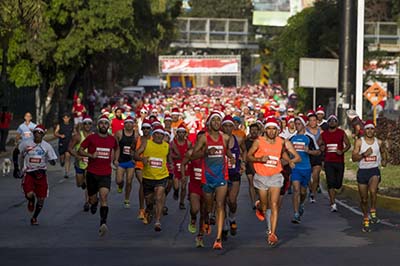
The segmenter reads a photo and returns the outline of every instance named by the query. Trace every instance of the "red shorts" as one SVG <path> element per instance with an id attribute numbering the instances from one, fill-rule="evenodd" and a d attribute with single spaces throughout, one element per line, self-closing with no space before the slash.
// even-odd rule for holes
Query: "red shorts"
<path id="1" fill-rule="evenodd" d="M 37 198 L 46 198 L 48 195 L 48 187 L 47 176 L 45 172 L 39 177 L 39 176 L 35 177 L 33 173 L 27 172 L 24 177 L 22 181 L 22 187 L 24 191 L 25 195 L 26 194 L 30 192 L 34 192 Z"/>
<path id="2" fill-rule="evenodd" d="M 189 186 L 189 195 L 193 193 L 199 195 L 201 197 L 203 196 L 203 192 L 201 187 L 202 185 L 201 181 L 196 181 L 190 180 L 189 184 L 188 188 Z"/>

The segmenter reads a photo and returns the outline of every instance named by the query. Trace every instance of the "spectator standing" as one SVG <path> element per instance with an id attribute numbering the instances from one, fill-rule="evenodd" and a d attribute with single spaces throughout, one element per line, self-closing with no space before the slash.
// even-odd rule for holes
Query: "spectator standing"
<path id="1" fill-rule="evenodd" d="M 12 113 L 8 112 L 8 110 L 7 106 L 3 106 L 2 108 L 2 112 L 0 114 L 0 152 L 6 152 L 6 144 L 7 140 L 11 121 L 13 116 Z"/>

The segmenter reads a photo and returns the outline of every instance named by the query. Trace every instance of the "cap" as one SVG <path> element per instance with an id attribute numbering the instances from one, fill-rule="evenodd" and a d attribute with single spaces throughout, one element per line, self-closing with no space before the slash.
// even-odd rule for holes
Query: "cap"
<path id="1" fill-rule="evenodd" d="M 213 118 L 216 117 L 222 118 L 220 113 L 216 111 L 213 111 L 208 117 L 206 121 L 207 126 Z"/>
<path id="2" fill-rule="evenodd" d="M 238 116 L 234 116 L 233 119 L 233 121 L 240 123 L 242 122 L 240 117 Z"/>
<path id="3" fill-rule="evenodd" d="M 172 108 L 171 113 L 171 115 L 180 115 L 179 109 L 176 107 L 174 108 Z"/>
<path id="4" fill-rule="evenodd" d="M 307 117 L 314 116 L 316 116 L 315 112 L 313 110 L 309 110 L 307 113 Z"/>
<path id="5" fill-rule="evenodd" d="M 144 119 L 141 126 L 142 128 L 145 127 L 151 127 L 151 121 L 147 119 Z"/>
<path id="6" fill-rule="evenodd" d="M 172 118 L 169 114 L 165 114 L 164 119 L 164 121 L 168 121 L 166 120 L 171 121 L 172 119 Z"/>

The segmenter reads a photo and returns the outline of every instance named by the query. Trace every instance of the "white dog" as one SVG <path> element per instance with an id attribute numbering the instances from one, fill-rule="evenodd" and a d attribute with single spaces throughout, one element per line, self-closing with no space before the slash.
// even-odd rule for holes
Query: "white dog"
<path id="1" fill-rule="evenodd" d="M 11 166 L 12 164 L 10 159 L 9 158 L 5 158 L 2 163 L 2 168 L 3 176 L 8 175 L 10 174 L 11 170 Z"/>

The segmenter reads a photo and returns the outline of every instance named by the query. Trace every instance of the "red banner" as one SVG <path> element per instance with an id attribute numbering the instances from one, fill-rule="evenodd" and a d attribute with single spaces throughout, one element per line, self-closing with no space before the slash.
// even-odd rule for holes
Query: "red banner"
<path id="1" fill-rule="evenodd" d="M 183 74 L 238 74 L 240 71 L 240 60 L 235 58 L 221 59 L 210 59 L 212 58 L 200 59 L 188 58 L 178 59 L 160 58 L 160 67 L 161 73 L 168 74 L 176 73 Z"/>

